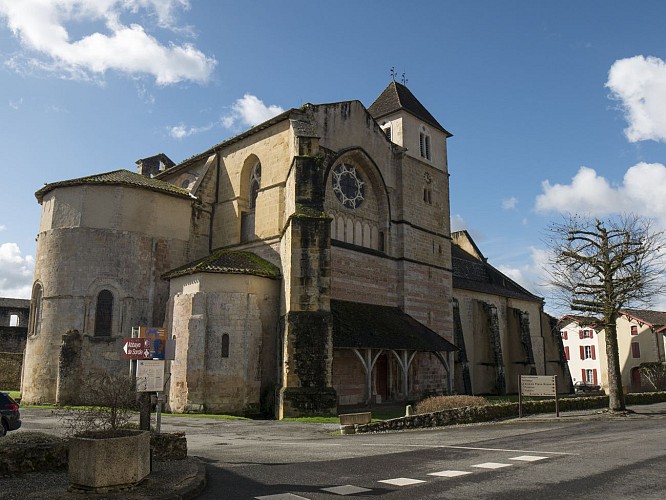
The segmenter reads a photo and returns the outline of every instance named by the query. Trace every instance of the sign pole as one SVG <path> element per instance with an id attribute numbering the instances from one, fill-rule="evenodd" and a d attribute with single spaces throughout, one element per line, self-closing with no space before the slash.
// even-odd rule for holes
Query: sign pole
<path id="1" fill-rule="evenodd" d="M 555 394 L 556 412 L 556 416 L 558 419 L 560 415 L 559 412 L 559 401 L 557 389 L 557 375 L 554 376 L 555 382 Z"/>
<path id="2" fill-rule="evenodd" d="M 519 418 L 522 418 L 522 392 L 522 375 L 519 375 Z"/>
<path id="3" fill-rule="evenodd" d="M 157 396 L 156 415 L 156 433 L 160 435 L 161 429 L 161 420 L 162 398 L 162 393 L 159 391 L 156 392 Z"/>

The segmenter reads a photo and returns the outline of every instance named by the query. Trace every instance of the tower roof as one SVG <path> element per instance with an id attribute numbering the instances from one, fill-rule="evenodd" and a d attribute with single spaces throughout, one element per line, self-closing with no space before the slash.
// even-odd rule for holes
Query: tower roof
<path id="1" fill-rule="evenodd" d="M 369 113 L 377 120 L 382 117 L 400 110 L 407 111 L 422 121 L 443 132 L 449 137 L 452 135 L 445 129 L 440 124 L 424 106 L 420 102 L 406 86 L 394 81 L 392 81 L 368 109 Z"/>

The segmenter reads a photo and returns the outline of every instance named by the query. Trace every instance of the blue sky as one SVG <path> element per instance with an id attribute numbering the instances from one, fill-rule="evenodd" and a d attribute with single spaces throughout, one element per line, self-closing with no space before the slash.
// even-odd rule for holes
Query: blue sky
<path id="1" fill-rule="evenodd" d="M 665 2 L 573 1 L 339 1 L 69 0 L 0 0 L 0 147 L 5 185 L 0 202 L 0 296 L 29 297 L 40 208 L 33 195 L 43 184 L 118 169 L 135 169 L 134 161 L 162 151 L 177 163 L 286 109 L 309 102 L 319 103 L 358 99 L 368 107 L 390 81 L 390 68 L 406 75 L 408 87 L 454 137 L 448 140 L 453 229 L 468 229 L 490 262 L 536 293 L 546 294 L 540 286 L 546 254 L 543 241 L 545 228 L 568 210 L 603 216 L 620 209 L 655 218 L 659 228 L 666 228 L 666 65 Z"/>

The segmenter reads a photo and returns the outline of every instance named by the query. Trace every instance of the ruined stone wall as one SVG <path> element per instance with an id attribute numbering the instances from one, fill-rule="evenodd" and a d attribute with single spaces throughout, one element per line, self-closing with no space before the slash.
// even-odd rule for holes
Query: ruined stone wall
<path id="1" fill-rule="evenodd" d="M 18 327 L 0 326 L 0 352 L 24 353 L 27 336 L 28 327 Z"/>
<path id="2" fill-rule="evenodd" d="M 20 388 L 21 369 L 23 358 L 23 353 L 11 352 L 0 352 L 0 390 L 19 390 Z"/>

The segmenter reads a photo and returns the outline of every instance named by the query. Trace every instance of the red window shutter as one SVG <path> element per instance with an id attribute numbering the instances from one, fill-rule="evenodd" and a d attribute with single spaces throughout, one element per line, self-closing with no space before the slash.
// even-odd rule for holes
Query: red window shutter
<path id="1" fill-rule="evenodd" d="M 582 378 L 581 380 L 585 382 L 586 380 L 587 382 L 586 375 L 586 370 L 584 369 L 582 369 Z"/>
<path id="2" fill-rule="evenodd" d="M 569 348 L 567 345 L 565 348 L 565 356 L 567 361 L 570 360 L 570 353 Z"/>
<path id="3" fill-rule="evenodd" d="M 640 358 L 640 346 L 638 342 L 632 342 L 631 346 L 632 348 L 632 357 L 635 358 Z"/>
<path id="4" fill-rule="evenodd" d="M 597 359 L 596 358 L 595 346 L 593 344 L 591 347 L 591 355 L 593 360 Z"/>
<path id="5" fill-rule="evenodd" d="M 582 329 L 580 330 L 579 331 L 579 338 L 582 339 L 584 338 L 584 333 Z"/>
<path id="6" fill-rule="evenodd" d="M 567 331 L 563 331 L 562 336 L 563 339 L 566 340 L 568 339 L 568 333 Z"/>
<path id="7" fill-rule="evenodd" d="M 585 359 L 584 346 L 580 345 L 582 346 L 579 346 L 580 350 L 580 359 L 583 360 Z"/>
<path id="8" fill-rule="evenodd" d="M 593 338 L 594 330 L 592 329 L 590 329 L 590 336 L 591 340 Z"/>
<path id="9" fill-rule="evenodd" d="M 595 369 L 593 369 L 593 381 L 594 385 L 597 385 L 598 383 L 597 374 L 597 370 Z"/>

